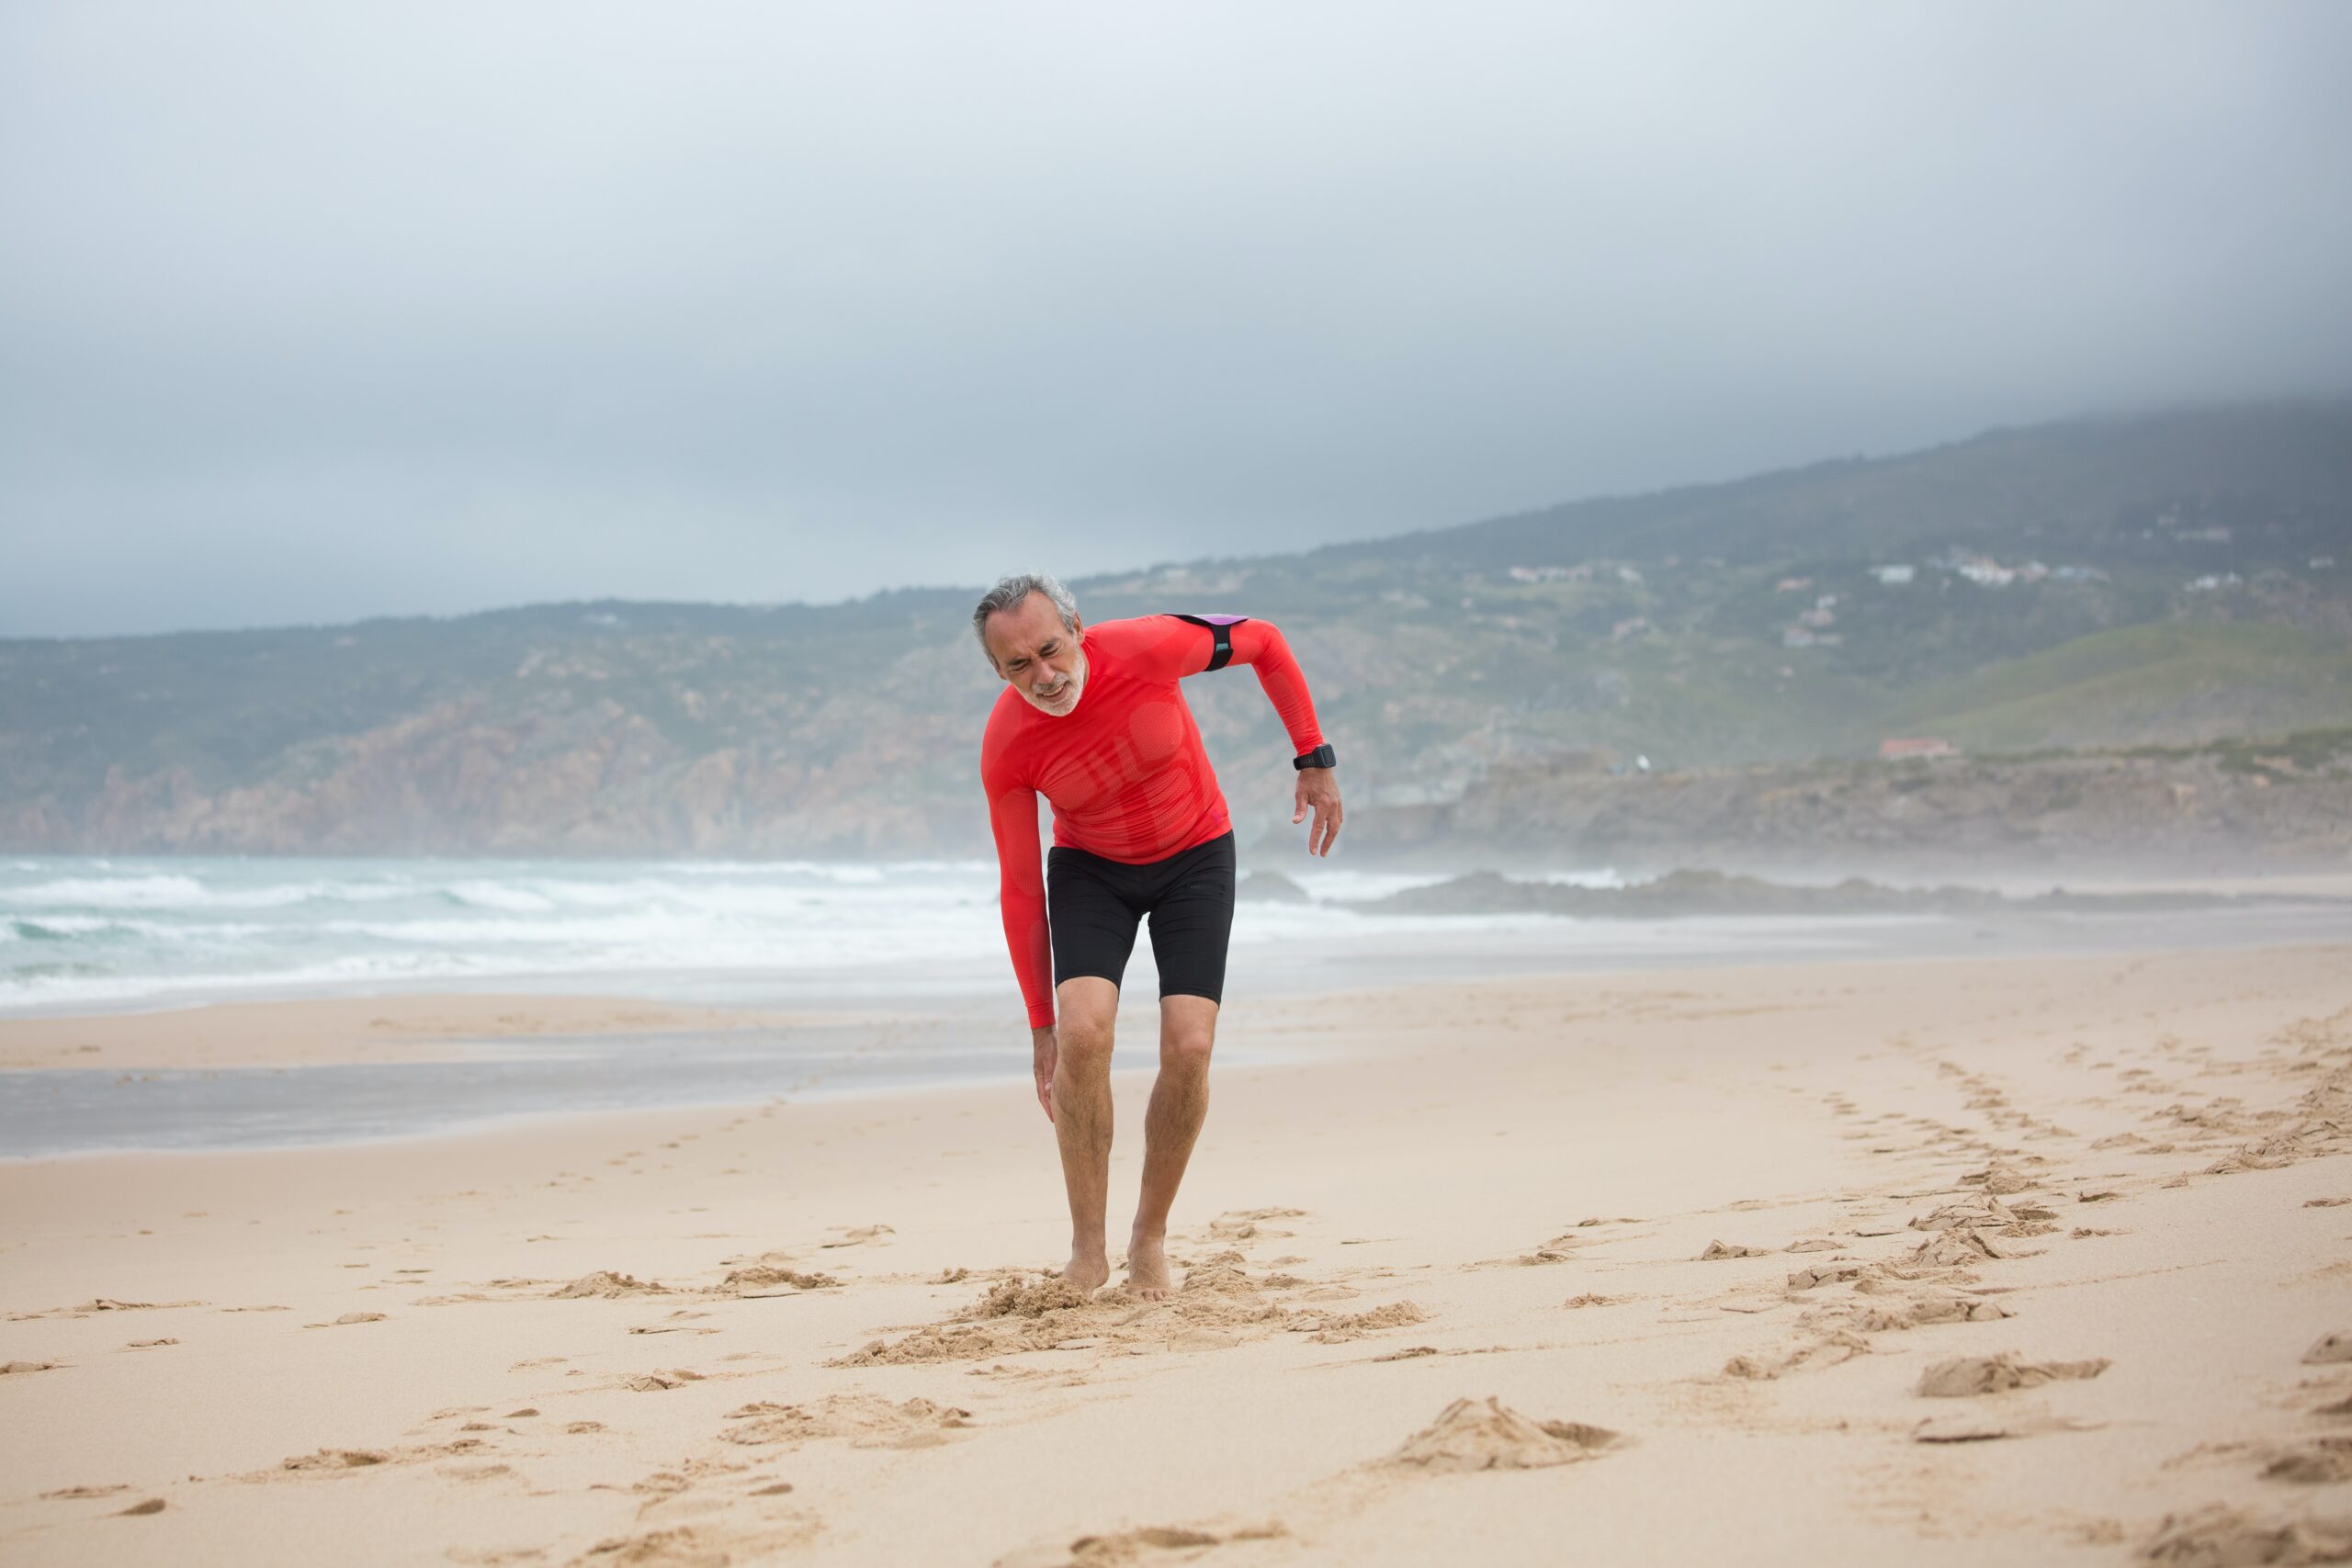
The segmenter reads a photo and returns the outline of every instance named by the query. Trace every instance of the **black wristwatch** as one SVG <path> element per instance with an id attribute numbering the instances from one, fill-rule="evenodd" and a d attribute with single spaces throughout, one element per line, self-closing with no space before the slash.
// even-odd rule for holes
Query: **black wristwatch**
<path id="1" fill-rule="evenodd" d="M 1332 746 L 1327 742 L 1311 750 L 1295 757 L 1294 768 L 1302 771 L 1310 768 L 1330 769 L 1336 766 L 1336 754 Z"/>

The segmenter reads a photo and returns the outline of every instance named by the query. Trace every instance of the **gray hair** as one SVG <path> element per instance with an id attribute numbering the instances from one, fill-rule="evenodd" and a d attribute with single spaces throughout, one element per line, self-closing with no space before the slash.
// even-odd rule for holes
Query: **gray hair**
<path id="1" fill-rule="evenodd" d="M 993 614 L 1020 606 L 1032 593 L 1044 594 L 1055 608 L 1065 629 L 1075 632 L 1077 626 L 1077 604 L 1070 591 L 1054 576 L 1039 573 L 1026 573 L 1003 577 L 981 598 L 973 614 L 973 629 L 993 669 L 997 660 L 986 639 L 986 626 Z"/>

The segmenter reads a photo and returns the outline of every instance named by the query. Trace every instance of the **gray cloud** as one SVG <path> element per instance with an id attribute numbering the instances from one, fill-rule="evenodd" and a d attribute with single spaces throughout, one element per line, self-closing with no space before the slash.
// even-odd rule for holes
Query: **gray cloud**
<path id="1" fill-rule="evenodd" d="M 1071 572 L 1344 539 L 2093 410 L 2352 386 L 2352 102 L 2339 90 L 2352 11 L 2334 4 L 1783 4 L 1757 6 L 11 6 L 0 13 L 0 634 L 86 634 L 459 610 L 553 597 L 825 598 L 1040 563 Z"/>

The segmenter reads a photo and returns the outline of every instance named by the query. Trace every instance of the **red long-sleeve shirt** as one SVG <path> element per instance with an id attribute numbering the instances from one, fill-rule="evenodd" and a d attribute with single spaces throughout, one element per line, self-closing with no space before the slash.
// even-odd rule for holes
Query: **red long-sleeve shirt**
<path id="1" fill-rule="evenodd" d="M 1088 626 L 1081 639 L 1087 671 L 1076 709 L 1064 716 L 1049 716 L 1008 685 L 991 712 L 982 745 L 981 772 L 1000 865 L 1001 919 L 1013 966 L 1033 1028 L 1055 1022 L 1051 948 L 1035 803 L 1041 793 L 1053 806 L 1054 841 L 1129 864 L 1154 863 L 1216 838 L 1230 829 L 1228 811 L 1179 681 L 1226 662 L 1216 656 L 1229 638 L 1229 662 L 1251 665 L 1299 754 L 1324 743 L 1306 682 L 1281 632 L 1270 623 L 1240 617 L 1156 615 Z"/>

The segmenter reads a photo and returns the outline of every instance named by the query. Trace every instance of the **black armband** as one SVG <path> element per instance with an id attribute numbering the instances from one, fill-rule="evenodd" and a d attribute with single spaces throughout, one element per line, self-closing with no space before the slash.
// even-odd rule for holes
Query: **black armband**
<path id="1" fill-rule="evenodd" d="M 1214 671 L 1225 668 L 1232 660 L 1231 627 L 1245 621 L 1250 617 L 1235 615 L 1178 615 L 1176 618 L 1209 629 L 1213 636 L 1213 649 L 1205 671 Z"/>

